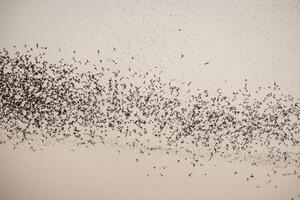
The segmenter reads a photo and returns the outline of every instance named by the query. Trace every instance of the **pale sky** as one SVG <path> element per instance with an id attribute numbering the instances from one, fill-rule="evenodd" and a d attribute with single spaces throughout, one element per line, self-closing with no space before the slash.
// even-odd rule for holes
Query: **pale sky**
<path id="1" fill-rule="evenodd" d="M 165 70 L 169 77 L 192 80 L 201 87 L 215 88 L 220 87 L 238 87 L 245 78 L 249 78 L 249 84 L 258 84 L 262 85 L 271 84 L 275 81 L 286 91 L 298 96 L 300 92 L 300 22 L 300 1 L 235 1 L 231 0 L 225 1 L 210 0 L 194 1 L 190 0 L 184 1 L 147 1 L 143 0 L 111 1 L 100 0 L 82 1 L 33 1 L 1 0 L 0 13 L 1 32 L 0 47 L 9 47 L 13 45 L 35 44 L 37 41 L 46 46 L 51 50 L 63 49 L 65 56 L 75 48 L 80 56 L 92 59 L 97 49 L 101 49 L 101 55 L 106 58 L 113 58 L 119 61 L 119 67 L 132 66 L 140 69 L 151 68 L 157 66 Z M 209 66 L 202 66 L 207 61 L 211 62 Z M 184 59 L 180 59 L 180 54 L 184 54 Z M 223 80 L 230 80 L 225 85 Z M 131 56 L 135 57 L 134 61 L 130 60 Z M 118 50 L 113 52 L 113 47 Z"/>
<path id="2" fill-rule="evenodd" d="M 275 81 L 280 85 L 282 90 L 300 98 L 300 1 L 294 0 L 175 0 L 59 0 L 0 0 L 0 48 L 10 48 L 15 45 L 20 48 L 26 44 L 33 45 L 37 42 L 48 47 L 49 57 L 70 57 L 75 48 L 79 57 L 96 60 L 96 52 L 99 48 L 103 59 L 116 59 L 120 68 L 130 66 L 138 70 L 144 70 L 156 67 L 161 68 L 168 79 L 192 80 L 195 87 L 215 90 L 220 87 L 226 91 L 230 91 L 240 87 L 244 79 L 248 79 L 249 85 L 254 87 L 271 85 Z M 155 159 L 146 158 L 137 165 L 135 161 L 135 154 L 126 151 L 121 157 L 112 149 L 93 149 L 70 152 L 68 148 L 57 148 L 51 147 L 43 152 L 34 153 L 20 149 L 13 152 L 0 145 L 0 199 L 11 200 L 94 199 L 126 199 L 130 200 L 147 199 L 159 200 L 172 199 L 236 199 L 275 200 L 290 199 L 299 193 L 300 179 L 279 177 L 274 178 L 281 187 L 275 191 L 273 183 L 257 190 L 256 185 L 268 181 L 262 178 L 251 184 L 244 180 L 245 176 L 255 172 L 258 177 L 265 172 L 266 168 L 253 168 L 239 165 L 212 167 L 204 170 L 200 169 L 194 172 L 197 176 L 190 180 L 186 175 L 190 171 L 188 163 L 177 167 L 175 160 L 158 155 Z M 156 173 L 147 180 L 144 175 L 155 165 L 163 165 L 165 163 L 171 166 L 168 174 L 162 178 Z M 242 175 L 232 178 L 232 171 L 240 169 Z M 204 177 L 203 172 L 208 172 L 210 176 Z M 58 54 L 58 48 L 62 49 L 62 53 Z M 209 62 L 208 66 L 203 64 Z"/>

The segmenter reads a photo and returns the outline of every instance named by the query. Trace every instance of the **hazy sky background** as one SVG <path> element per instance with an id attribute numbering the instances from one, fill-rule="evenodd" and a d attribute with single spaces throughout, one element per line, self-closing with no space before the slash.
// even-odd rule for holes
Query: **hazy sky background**
<path id="1" fill-rule="evenodd" d="M 179 1 L 155 0 L 106 0 L 73 0 L 43 0 L 0 0 L 0 48 L 39 43 L 48 47 L 50 57 L 72 57 L 71 53 L 75 48 L 79 57 L 96 60 L 96 52 L 99 48 L 102 58 L 118 60 L 118 67 L 132 67 L 139 70 L 149 69 L 156 66 L 164 70 L 165 76 L 182 80 L 192 80 L 195 87 L 207 88 L 215 90 L 220 87 L 227 91 L 241 86 L 243 79 L 248 78 L 249 84 L 256 87 L 269 85 L 276 81 L 284 91 L 300 98 L 300 1 L 292 0 L 253 0 L 249 1 L 227 0 L 183 0 Z M 255 183 L 247 183 L 244 177 L 254 171 L 258 176 L 264 172 L 264 168 L 251 168 L 241 165 L 214 167 L 197 171 L 192 179 L 185 177 L 191 168 L 188 164 L 176 165 L 172 159 L 159 155 L 155 158 L 136 163 L 134 154 L 125 151 L 124 155 L 120 156 L 111 149 L 94 149 L 72 152 L 66 147 L 51 147 L 47 150 L 33 153 L 21 149 L 13 152 L 0 145 L 0 199 L 26 199 L 30 200 L 41 199 L 96 199 L 213 199 L 289 199 L 299 191 L 300 183 L 296 178 L 277 178 L 282 186 L 276 191 L 273 186 L 257 189 Z M 153 165 L 165 163 L 171 166 L 169 173 L 163 178 L 156 174 L 147 179 L 145 175 Z M 241 170 L 241 176 L 232 177 L 232 173 L 236 169 Z M 210 176 L 202 177 L 203 172 L 208 172 Z M 62 48 L 62 53 L 58 54 L 58 48 Z M 262 182 L 267 180 L 257 179 Z M 210 61 L 208 65 L 203 64 Z"/>
<path id="2" fill-rule="evenodd" d="M 14 44 L 21 45 L 38 42 L 49 47 L 50 51 L 55 51 L 59 48 L 63 49 L 64 55 L 68 55 L 73 49 L 77 49 L 78 55 L 92 59 L 96 55 L 96 51 L 100 48 L 103 58 L 114 58 L 120 63 L 119 67 L 131 65 L 140 69 L 160 67 L 172 78 L 190 79 L 202 87 L 237 87 L 245 78 L 249 78 L 249 84 L 258 84 L 262 85 L 271 84 L 276 80 L 285 91 L 300 95 L 300 22 L 300 1 L 255 1 L 221 1 L 213 0 L 191 1 L 172 1 L 158 0 L 148 1 L 144 0 L 108 1 L 61 1 L 57 0 L 41 1 L 27 1 L 1 0 L 0 13 L 1 32 L 0 47 L 8 47 Z M 211 63 L 207 66 L 202 65 L 207 61 Z M 133 55 L 135 57 L 134 61 L 130 60 Z M 184 54 L 184 60 L 179 57 Z M 230 81 L 224 85 L 224 80 Z"/>

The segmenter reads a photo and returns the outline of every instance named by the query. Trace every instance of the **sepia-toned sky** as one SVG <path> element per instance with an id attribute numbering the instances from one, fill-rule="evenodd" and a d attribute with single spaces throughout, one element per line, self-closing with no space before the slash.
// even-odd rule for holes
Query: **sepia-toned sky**
<path id="1" fill-rule="evenodd" d="M 224 87 L 224 80 L 229 80 L 228 87 L 232 84 L 236 87 L 247 77 L 252 84 L 272 84 L 275 80 L 285 90 L 299 95 L 300 87 L 299 77 L 300 69 L 299 61 L 300 57 L 300 6 L 299 1 L 255 1 L 219 1 L 215 0 L 183 1 L 170 1 L 160 0 L 148 1 L 144 0 L 136 1 L 131 0 L 121 1 L 102 0 L 78 1 L 57 0 L 41 1 L 27 0 L 29 1 L 1 0 L 0 13 L 1 32 L 0 43 L 1 47 L 39 42 L 53 50 L 60 48 L 67 54 L 76 49 L 81 56 L 92 58 L 99 48 L 104 58 L 115 58 L 124 66 L 130 65 L 142 69 L 157 66 L 165 70 L 168 75 L 192 80 L 203 87 Z M 204 62 L 210 62 L 209 66 L 203 66 Z M 185 55 L 184 59 L 180 59 L 181 54 Z M 135 57 L 134 62 L 129 58 Z M 113 52 L 114 47 L 117 51 Z"/>
<path id="2" fill-rule="evenodd" d="M 21 47 L 38 43 L 48 47 L 50 57 L 71 57 L 72 50 L 76 50 L 78 57 L 97 60 L 97 49 L 105 60 L 116 59 L 120 68 L 130 66 L 138 70 L 145 70 L 157 67 L 163 70 L 168 79 L 191 80 L 194 87 L 215 90 L 219 88 L 229 91 L 240 87 L 244 79 L 248 79 L 250 87 L 267 86 L 276 81 L 282 90 L 300 98 L 300 1 L 294 0 L 184 0 L 59 0 L 0 0 L 0 48 L 10 48 L 14 45 Z M 157 155 L 157 162 L 167 163 L 171 166 L 170 173 L 164 177 L 154 176 L 148 179 L 144 176 L 154 163 L 146 160 L 143 164 L 134 163 L 135 156 L 128 152 L 120 156 L 111 149 L 94 149 L 71 152 L 65 147 L 52 147 L 45 151 L 34 153 L 21 149 L 14 152 L 0 145 L 0 200 L 73 199 L 125 199 L 173 199 L 273 199 L 289 199 L 300 190 L 300 180 L 277 178 L 282 185 L 281 189 L 265 188 L 259 189 L 243 180 L 243 176 L 232 178 L 231 170 L 239 168 L 244 174 L 251 173 L 254 169 L 259 175 L 264 169 L 242 166 L 225 166 L 208 168 L 207 172 L 212 176 L 197 176 L 192 180 L 183 175 L 188 172 L 188 165 L 175 166 L 172 159 Z M 59 47 L 63 53 L 58 53 Z M 203 170 L 195 173 L 201 174 Z"/>

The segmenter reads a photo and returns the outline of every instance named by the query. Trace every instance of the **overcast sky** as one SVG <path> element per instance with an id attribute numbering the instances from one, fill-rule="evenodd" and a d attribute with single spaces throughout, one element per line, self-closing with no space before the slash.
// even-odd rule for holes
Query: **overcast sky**
<path id="1" fill-rule="evenodd" d="M 62 48 L 66 56 L 75 48 L 80 56 L 90 58 L 96 55 L 96 50 L 100 49 L 102 57 L 116 59 L 121 67 L 130 66 L 142 69 L 151 68 L 157 66 L 165 70 L 170 78 L 174 77 L 193 80 L 195 84 L 210 88 L 239 86 L 245 78 L 249 78 L 249 85 L 254 84 L 264 85 L 278 82 L 282 89 L 295 95 L 300 96 L 300 5 L 300 1 L 281 1 L 277 0 L 267 1 L 252 0 L 248 1 L 229 0 L 225 1 L 209 0 L 194 1 L 190 0 L 180 1 L 152 0 L 154 1 L 139 0 L 113 1 L 109 0 L 71 1 L 61 1 L 57 0 L 41 1 L 29 0 L 25 1 L 9 0 L 1 0 L 0 13 L 1 32 L 0 47 L 8 47 L 14 45 L 34 44 L 38 42 L 49 47 L 50 51 Z M 206 62 L 211 62 L 206 66 L 202 65 Z M 135 60 L 130 60 L 133 55 Z M 224 84 L 225 79 L 229 81 Z M 180 59 L 183 53 L 184 58 Z"/>
<path id="2" fill-rule="evenodd" d="M 247 77 L 249 85 L 254 87 L 271 85 L 275 81 L 280 85 L 283 91 L 300 97 L 300 1 L 292 0 L 176 0 L 73 0 L 0 0 L 0 48 L 9 48 L 16 44 L 19 49 L 25 44 L 32 45 L 38 43 L 48 47 L 49 57 L 70 57 L 75 49 L 78 57 L 87 58 L 96 61 L 96 51 L 100 50 L 102 59 L 115 59 L 118 63 L 118 67 L 131 67 L 140 70 L 144 70 L 156 67 L 161 68 L 168 79 L 192 80 L 195 87 L 230 90 L 242 87 L 243 80 Z M 262 178 L 250 184 L 244 178 L 254 172 L 258 177 L 266 172 L 264 168 L 253 168 L 245 166 L 221 166 L 204 169 L 211 176 L 203 177 L 203 171 L 197 171 L 194 179 L 187 178 L 190 169 L 188 164 L 178 165 L 175 160 L 161 155 L 154 155 L 155 159 L 148 158 L 136 165 L 135 154 L 126 152 L 120 156 L 113 150 L 105 149 L 80 150 L 75 153 L 66 148 L 50 147 L 44 151 L 33 153 L 21 149 L 13 152 L 0 145 L 0 198 L 37 200 L 68 199 L 131 199 L 238 199 L 287 199 L 298 194 L 300 186 L 299 180 L 294 177 L 288 178 L 278 177 L 274 180 L 281 184 L 280 189 L 275 190 L 273 183 L 258 190 L 255 185 L 268 181 Z M 169 173 L 162 178 L 157 173 L 148 180 L 144 175 L 157 163 L 170 166 Z M 241 176 L 233 177 L 232 172 L 238 168 Z M 59 47 L 63 52 L 58 53 Z"/>

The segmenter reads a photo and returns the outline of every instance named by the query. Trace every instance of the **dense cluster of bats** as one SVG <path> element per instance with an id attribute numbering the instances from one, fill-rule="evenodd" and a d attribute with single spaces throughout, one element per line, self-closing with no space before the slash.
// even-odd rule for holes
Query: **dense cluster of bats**
<path id="1" fill-rule="evenodd" d="M 262 156 L 274 164 L 281 162 L 287 165 L 294 165 L 298 170 L 300 163 L 300 152 L 291 152 L 285 149 L 299 146 L 300 138 L 300 100 L 290 95 L 282 93 L 280 88 L 276 82 L 272 85 L 264 88 L 260 87 L 254 91 L 249 91 L 247 79 L 243 82 L 243 88 L 233 92 L 229 95 L 224 95 L 221 89 L 212 92 L 205 89 L 191 88 L 191 82 L 181 82 L 174 80 L 165 80 L 157 67 L 147 72 L 137 72 L 129 68 L 107 67 L 101 59 L 99 64 L 92 64 L 88 59 L 84 62 L 78 61 L 74 58 L 72 63 L 68 63 L 62 59 L 55 63 L 49 62 L 44 58 L 47 47 L 37 46 L 33 48 L 26 47 L 26 51 L 10 51 L 4 48 L 0 52 L 0 142 L 12 144 L 14 148 L 21 144 L 27 143 L 32 150 L 58 142 L 68 142 L 87 147 L 98 144 L 130 148 L 134 149 L 145 155 L 155 151 L 161 151 L 167 154 L 184 153 L 194 166 L 201 164 L 200 159 L 210 160 L 215 157 L 227 159 L 244 156 L 248 159 L 257 160 Z M 83 70 L 82 66 L 90 66 Z M 113 65 L 120 65 L 114 61 Z"/>

